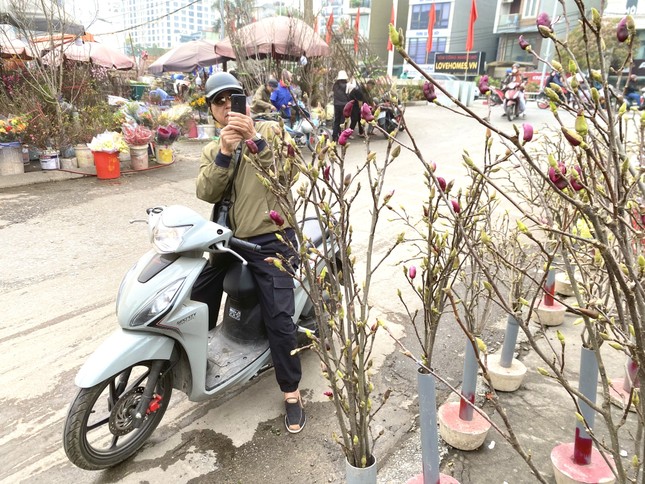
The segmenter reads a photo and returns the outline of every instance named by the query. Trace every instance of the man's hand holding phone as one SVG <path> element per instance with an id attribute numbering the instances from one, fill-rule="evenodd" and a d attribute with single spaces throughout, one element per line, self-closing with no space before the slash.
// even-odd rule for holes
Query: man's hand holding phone
<path id="1" fill-rule="evenodd" d="M 221 150 L 223 154 L 230 155 L 235 149 L 240 142 L 254 137 L 256 132 L 252 118 L 247 115 L 246 97 L 242 94 L 231 94 L 231 110 L 228 115 L 228 125 L 221 130 L 220 135 Z"/>

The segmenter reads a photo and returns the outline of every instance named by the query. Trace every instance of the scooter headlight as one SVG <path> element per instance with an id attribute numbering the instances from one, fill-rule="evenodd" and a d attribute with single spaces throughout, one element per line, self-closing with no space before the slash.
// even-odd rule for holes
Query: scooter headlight
<path id="1" fill-rule="evenodd" d="M 164 225 L 161 219 L 160 219 L 152 231 L 152 243 L 158 253 L 172 253 L 176 252 L 182 243 L 184 236 L 193 225 L 170 227 Z"/>
<path id="2" fill-rule="evenodd" d="M 161 290 L 152 297 L 130 322 L 130 326 L 134 327 L 147 324 L 154 320 L 164 316 L 166 312 L 170 309 L 175 298 L 183 285 L 185 278 L 182 278 L 175 281 Z"/>

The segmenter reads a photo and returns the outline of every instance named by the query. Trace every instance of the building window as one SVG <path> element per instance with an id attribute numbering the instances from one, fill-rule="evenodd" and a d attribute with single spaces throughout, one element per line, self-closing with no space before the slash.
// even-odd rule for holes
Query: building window
<path id="1" fill-rule="evenodd" d="M 524 9 L 523 16 L 528 18 L 537 17 L 539 5 L 540 5 L 540 0 L 526 0 L 524 3 Z"/>
<path id="2" fill-rule="evenodd" d="M 427 38 L 415 38 L 409 39 L 408 53 L 415 62 L 419 64 L 428 64 L 434 62 L 434 54 L 437 52 L 446 52 L 447 37 L 433 37 L 432 52 L 428 53 L 426 52 Z"/>
<path id="3" fill-rule="evenodd" d="M 412 5 L 412 9 L 410 25 L 410 30 L 427 30 L 428 26 L 431 4 Z M 444 3 L 435 3 L 435 21 L 434 28 L 447 28 L 448 26 L 450 15 L 450 5 L 449 1 Z"/>

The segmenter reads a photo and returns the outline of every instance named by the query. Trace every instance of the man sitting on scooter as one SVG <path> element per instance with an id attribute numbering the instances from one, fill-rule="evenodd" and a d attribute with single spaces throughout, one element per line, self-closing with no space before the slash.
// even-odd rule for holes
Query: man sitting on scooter
<path id="1" fill-rule="evenodd" d="M 230 73 L 218 72 L 206 80 L 205 95 L 215 122 L 221 129 L 219 139 L 214 140 L 203 148 L 197 184 L 197 197 L 211 203 L 219 203 L 227 190 L 227 186 L 232 183 L 229 223 L 235 236 L 262 247 L 258 252 L 236 249 L 247 261 L 258 288 L 261 312 L 266 328 L 277 381 L 284 394 L 286 412 L 285 425 L 290 434 L 300 432 L 306 423 L 305 415 L 298 387 L 301 377 L 301 365 L 298 355 L 290 354 L 296 347 L 296 327 L 292 319 L 294 312 L 294 281 L 290 276 L 264 260 L 277 254 L 292 262 L 293 270 L 299 265 L 298 254 L 292 249 L 298 245 L 295 233 L 284 216 L 283 237 L 289 239 L 290 243 L 282 242 L 275 236 L 278 228 L 269 216 L 269 211 L 283 212 L 273 192 L 262 184 L 256 175 L 260 172 L 251 160 L 245 140 L 253 140 L 258 148 L 256 162 L 264 167 L 279 170 L 279 161 L 274 156 L 272 149 L 273 129 L 279 125 L 271 121 L 254 122 L 247 114 L 231 112 L 231 94 L 243 94 L 242 86 Z M 209 328 L 215 328 L 223 292 L 223 281 L 228 269 L 235 259 L 226 253 L 204 269 L 194 287 L 191 298 L 209 305 Z M 235 150 L 240 147 L 242 151 L 238 163 Z M 285 178 L 285 184 L 294 182 Z"/>
<path id="2" fill-rule="evenodd" d="M 625 88 L 625 98 L 629 106 L 636 106 L 640 107 L 640 100 L 641 98 L 637 83 L 637 77 L 635 74 L 631 74 Z"/>

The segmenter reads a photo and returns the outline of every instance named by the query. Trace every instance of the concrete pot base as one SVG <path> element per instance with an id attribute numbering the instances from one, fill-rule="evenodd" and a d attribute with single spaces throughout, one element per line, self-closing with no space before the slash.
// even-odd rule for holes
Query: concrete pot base
<path id="1" fill-rule="evenodd" d="M 479 413 L 474 412 L 472 421 L 462 420 L 459 416 L 460 402 L 448 402 L 441 406 L 438 411 L 439 432 L 444 441 L 451 446 L 460 450 L 468 451 L 478 449 L 484 442 L 488 431 L 492 425 L 483 417 Z"/>
<path id="2" fill-rule="evenodd" d="M 611 402 L 618 407 L 622 409 L 626 408 L 629 401 L 630 392 L 624 390 L 624 384 L 625 378 L 619 378 L 617 379 L 612 379 L 609 388 L 609 393 Z M 635 412 L 636 407 L 632 404 L 629 408 L 629 412 Z"/>
<path id="3" fill-rule="evenodd" d="M 532 318 L 535 322 L 543 324 L 545 326 L 556 326 L 561 325 L 564 321 L 566 311 L 566 307 L 556 301 L 555 300 L 553 306 L 548 306 L 544 304 L 543 299 L 534 310 L 533 313 Z"/>
<path id="4" fill-rule="evenodd" d="M 557 445 L 551 452 L 551 459 L 557 484 L 612 484 L 616 481 L 611 470 L 597 449 L 592 448 L 591 464 L 583 465 L 576 464 L 573 460 L 574 442 Z M 613 460 L 609 456 L 609 460 L 613 463 Z"/>
<path id="5" fill-rule="evenodd" d="M 493 387 L 496 391 L 510 392 L 515 391 L 519 388 L 527 372 L 526 366 L 521 362 L 514 358 L 511 363 L 511 367 L 507 368 L 500 365 L 501 354 L 494 354 L 487 357 L 487 369 L 490 376 Z"/>
<path id="6" fill-rule="evenodd" d="M 439 484 L 459 484 L 459 481 L 452 477 L 444 474 L 440 474 L 440 479 Z M 407 481 L 406 484 L 424 484 L 423 474 L 420 474 L 412 478 Z"/>
<path id="7" fill-rule="evenodd" d="M 555 277 L 555 292 L 562 295 L 567 296 L 573 296 L 574 292 L 570 280 L 568 276 L 565 272 L 558 272 Z"/>

